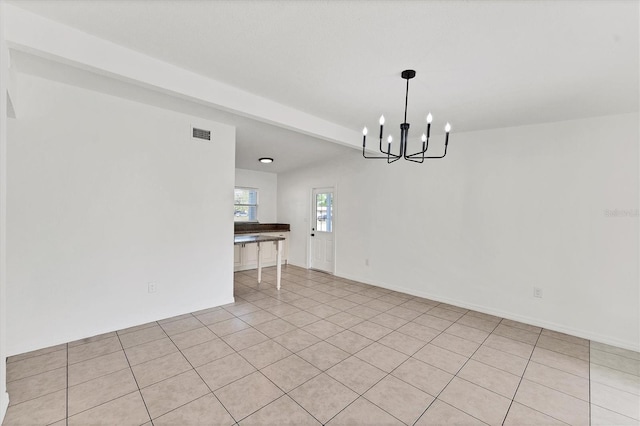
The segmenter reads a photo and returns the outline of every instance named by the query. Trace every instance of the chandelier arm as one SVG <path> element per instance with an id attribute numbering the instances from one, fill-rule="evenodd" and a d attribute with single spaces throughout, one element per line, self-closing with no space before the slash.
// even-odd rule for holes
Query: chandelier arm
<path id="1" fill-rule="evenodd" d="M 391 150 L 385 151 L 382 147 L 382 131 L 381 133 L 379 143 L 379 151 L 383 154 L 384 154 L 390 155 L 395 157 L 397 156 L 389 151 Z M 370 156 L 369 158 L 371 158 Z M 380 158 L 382 158 L 381 156 Z M 386 158 L 385 156 L 384 158 Z"/>
<path id="2" fill-rule="evenodd" d="M 423 158 L 428 159 L 440 159 L 445 157 L 447 153 L 447 148 L 448 144 L 445 144 L 445 148 L 444 153 L 442 156 L 432 156 L 430 157 L 426 156 Z"/>
<path id="3" fill-rule="evenodd" d="M 413 158 L 405 157 L 405 160 L 417 163 L 422 163 L 424 162 L 424 158 L 421 158 L 420 160 Z"/>
<path id="4" fill-rule="evenodd" d="M 364 144 L 363 147 L 363 157 L 367 159 L 388 159 L 389 157 L 390 156 L 394 158 L 400 157 L 398 156 L 389 152 L 388 152 L 381 150 L 382 153 L 387 155 L 383 156 L 376 156 L 370 155 L 372 156 L 367 156 Z"/>
<path id="5" fill-rule="evenodd" d="M 422 151 L 419 151 L 413 154 L 408 155 L 404 155 L 406 159 L 418 157 L 416 156 L 425 156 L 422 154 L 426 153 L 426 152 L 428 149 L 429 138 L 427 137 L 425 142 L 423 142 L 423 147 Z"/>
<path id="6" fill-rule="evenodd" d="M 426 156 L 420 158 L 429 159 L 440 159 L 445 157 L 446 155 L 446 149 L 445 147 L 445 151 L 443 155 L 441 156 Z M 410 160 L 416 157 L 409 157 L 408 160 Z"/>
<path id="7" fill-rule="evenodd" d="M 417 153 L 405 156 L 404 158 L 407 160 L 409 160 L 419 158 L 424 158 L 424 153 L 420 152 Z"/>
<path id="8" fill-rule="evenodd" d="M 387 163 L 390 164 L 400 159 L 402 155 L 401 156 L 402 153 L 401 151 L 402 149 L 400 145 L 400 151 L 398 155 L 391 153 L 391 146 L 389 142 L 387 150 Z M 393 160 L 390 159 L 394 158 L 393 159 Z"/>
<path id="9" fill-rule="evenodd" d="M 370 159 L 379 159 L 388 160 L 388 157 L 384 156 L 375 157 L 371 156 L 366 156 L 363 158 Z"/>
<path id="10" fill-rule="evenodd" d="M 366 132 L 363 136 L 363 148 L 362 152 L 365 159 L 388 159 L 390 155 L 394 157 L 394 158 L 399 157 L 394 154 L 387 152 L 382 149 L 382 127 L 381 125 L 380 134 L 380 152 L 384 154 L 388 154 L 385 156 L 367 156 L 366 153 Z"/>
<path id="11" fill-rule="evenodd" d="M 388 159 L 389 156 L 367 156 L 365 153 L 364 148 L 363 150 L 363 157 L 367 159 Z M 395 157 L 399 157 L 394 154 L 390 154 L 390 156 Z"/>
<path id="12" fill-rule="evenodd" d="M 387 158 L 387 163 L 390 164 L 394 162 L 399 160 L 403 156 L 399 156 L 393 155 Z M 394 159 L 391 159 L 392 158 Z"/>

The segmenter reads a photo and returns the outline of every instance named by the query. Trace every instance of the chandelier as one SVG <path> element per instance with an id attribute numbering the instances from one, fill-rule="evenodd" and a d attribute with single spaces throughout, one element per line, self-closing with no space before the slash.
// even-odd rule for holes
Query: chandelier
<path id="1" fill-rule="evenodd" d="M 408 98 L 409 80 L 415 77 L 417 71 L 413 70 L 406 70 L 401 73 L 401 77 L 407 80 L 405 100 L 404 122 L 400 124 L 400 141 L 398 154 L 391 153 L 391 147 L 393 140 L 391 134 L 387 138 L 387 146 L 386 152 L 383 148 L 383 129 L 385 121 L 383 114 L 379 121 L 380 126 L 379 143 L 379 149 L 383 156 L 368 156 L 365 151 L 366 145 L 366 138 L 368 131 L 366 127 L 363 128 L 363 157 L 367 159 L 386 159 L 389 164 L 403 158 L 408 161 L 423 163 L 425 159 L 437 159 L 446 157 L 449 135 L 452 126 L 447 122 L 445 128 L 445 145 L 444 154 L 440 156 L 426 156 L 429 142 L 431 124 L 433 119 L 430 112 L 426 118 L 426 133 L 423 133 L 421 138 L 422 142 L 422 149 L 412 154 L 407 154 L 407 142 L 408 132 L 410 125 L 407 121 L 407 106 Z"/>

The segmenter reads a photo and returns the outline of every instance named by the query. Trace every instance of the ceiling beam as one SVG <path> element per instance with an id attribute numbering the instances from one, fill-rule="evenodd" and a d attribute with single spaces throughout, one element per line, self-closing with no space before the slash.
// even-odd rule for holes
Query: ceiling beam
<path id="1" fill-rule="evenodd" d="M 10 48 L 76 67 L 198 103 L 332 142 L 353 147 L 359 147 L 361 136 L 359 132 L 237 88 L 143 54 L 8 4 L 5 6 L 6 20 L 6 42 Z"/>

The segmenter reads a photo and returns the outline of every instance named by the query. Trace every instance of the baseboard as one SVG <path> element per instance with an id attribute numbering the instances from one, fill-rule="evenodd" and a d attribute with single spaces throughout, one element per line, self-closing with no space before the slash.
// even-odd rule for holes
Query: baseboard
<path id="1" fill-rule="evenodd" d="M 0 395 L 0 423 L 1 425 L 3 421 L 6 414 L 9 403 L 9 396 L 7 392 L 2 392 Z"/>
<path id="2" fill-rule="evenodd" d="M 148 323 L 189 313 L 214 307 L 224 306 L 235 302 L 235 297 L 232 296 L 219 299 L 212 303 L 202 302 L 199 305 L 193 306 L 189 309 L 178 309 L 164 312 L 161 314 L 152 315 L 132 322 L 106 326 L 98 329 L 94 329 L 87 333 L 60 335 L 58 339 L 44 342 L 36 346 L 22 346 L 15 348 L 10 348 L 10 352 L 7 353 L 7 357 L 25 353 L 60 344 L 66 343 L 99 335 Z"/>
<path id="3" fill-rule="evenodd" d="M 640 346 L 632 342 L 614 338 L 596 333 L 574 328 L 548 321 L 538 319 L 517 314 L 512 312 L 495 309 L 455 299 L 440 296 L 440 295 L 419 291 L 398 286 L 393 286 L 386 283 L 369 280 L 347 274 L 335 274 L 339 277 L 383 288 L 433 300 L 492 315 L 536 326 L 605 344 L 638 352 L 640 352 Z"/>
<path id="4" fill-rule="evenodd" d="M 289 265 L 305 269 L 307 269 L 307 267 L 308 266 L 299 264 L 289 261 L 288 263 Z"/>

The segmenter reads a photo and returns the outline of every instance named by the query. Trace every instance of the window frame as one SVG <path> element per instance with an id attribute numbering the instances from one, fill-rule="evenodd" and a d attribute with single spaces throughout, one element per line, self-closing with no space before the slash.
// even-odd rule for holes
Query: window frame
<path id="1" fill-rule="evenodd" d="M 241 186 L 234 186 L 234 223 L 259 223 L 258 218 L 259 196 L 259 189 L 257 188 Z M 235 196 L 235 191 L 238 190 L 255 191 L 255 196 L 256 200 L 255 204 L 245 203 L 236 203 Z M 235 215 L 235 207 L 249 207 L 248 212 L 252 206 L 255 208 L 255 220 L 250 220 L 250 212 L 249 214 L 248 220 L 237 220 L 238 216 Z"/>

